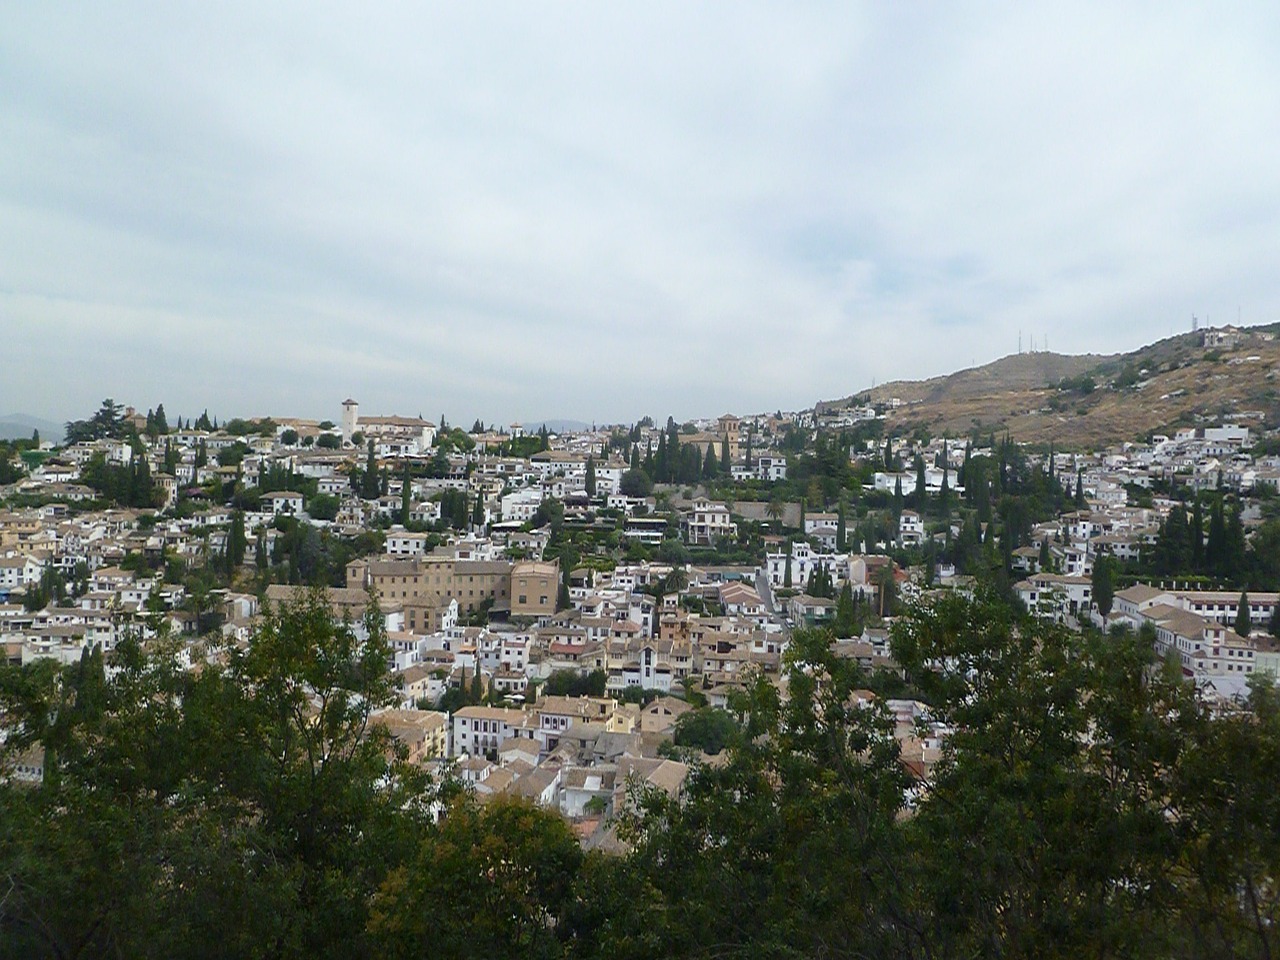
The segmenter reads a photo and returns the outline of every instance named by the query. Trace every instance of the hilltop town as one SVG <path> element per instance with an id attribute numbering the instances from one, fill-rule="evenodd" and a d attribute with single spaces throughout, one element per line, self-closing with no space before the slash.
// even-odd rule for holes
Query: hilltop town
<path id="1" fill-rule="evenodd" d="M 1254 673 L 1280 674 L 1276 591 L 1280 584 L 1280 440 L 1234 419 L 1080 453 L 1021 446 L 1002 436 L 936 436 L 885 429 L 897 404 L 888 398 L 858 407 L 597 428 L 562 434 L 366 413 L 349 398 L 324 422 L 285 417 L 168 423 L 163 407 L 143 414 L 108 401 L 87 420 L 68 424 L 67 443 L 18 443 L 9 453 L 0 528 L 0 635 L 8 661 L 76 663 L 95 645 L 108 655 L 127 631 L 181 637 L 183 663 L 193 668 L 225 643 L 248 644 L 265 605 L 287 601 L 308 585 L 325 589 L 334 609 L 356 614 L 373 598 L 387 634 L 402 700 L 387 718 L 426 763 L 461 761 L 464 775 L 480 792 L 516 790 L 575 815 L 612 809 L 625 772 L 635 766 L 676 788 L 685 772 L 677 731 L 698 729 L 687 713 L 725 708 L 756 676 L 777 679 L 795 627 L 833 628 L 840 653 L 871 669 L 894 671 L 888 632 L 895 618 L 923 598 L 992 583 L 1026 610 L 1076 628 L 1149 627 L 1156 647 L 1207 697 L 1239 701 Z M 890 697 L 908 751 L 927 770 L 942 731 L 917 732 L 924 704 Z"/>
<path id="2" fill-rule="evenodd" d="M 1144 723 L 1143 751 L 1174 742 L 1211 767 L 1238 761 L 1215 737 L 1257 738 L 1248 755 L 1265 756 L 1274 704 L 1269 683 L 1280 674 L 1280 433 L 1268 415 L 1218 418 L 1092 449 L 1059 449 L 976 428 L 961 436 L 902 424 L 898 397 L 806 409 L 555 431 L 366 413 L 352 397 L 335 404 L 334 419 L 175 417 L 106 400 L 56 443 L 35 435 L 0 449 L 0 716 L 4 790 L 21 803 L 91 804 L 77 822 L 99 843 L 117 801 L 91 807 L 105 782 L 178 818 L 134 837 L 140 857 L 206 824 L 221 845 L 248 831 L 310 863 L 302 835 L 319 816 L 360 851 L 382 833 L 323 785 L 332 777 L 405 830 L 396 856 L 406 863 L 422 830 L 424 857 L 456 829 L 478 857 L 514 815 L 557 837 L 556 858 L 608 854 L 619 879 L 644 870 L 650 886 L 626 899 L 627 910 L 666 899 L 666 937 L 681 937 L 688 879 L 669 859 L 683 829 L 695 829 L 709 871 L 727 851 L 704 818 L 731 816 L 735 836 L 820 799 L 841 769 L 852 779 L 830 796 L 845 805 L 876 783 L 874 819 L 922 864 L 969 854 L 919 839 L 914 829 L 955 830 L 955 795 L 1043 788 L 1025 765 L 969 781 L 968 766 L 1016 747 L 1022 726 L 995 733 L 1013 715 L 1028 727 L 1027 757 L 1049 749 L 1091 784 L 1101 755 L 1141 782 L 1141 799 L 1114 797 L 1096 809 L 1108 824 L 1122 805 L 1207 804 L 1192 761 L 1135 768 L 1133 734 L 1099 724 Z M 357 897 L 370 914 L 343 934 L 394 945 L 424 893 L 402 893 L 398 873 L 375 872 Z M 70 829 L 61 814 L 18 830 L 7 843 L 47 844 Z M 539 935 L 560 942 L 574 929 L 536 892 Z M 765 862 L 772 873 L 794 870 L 805 846 L 777 840 Z M 206 884 L 197 871 L 163 895 L 180 903 Z M 765 805 L 740 822 L 722 804 L 749 795 Z M 605 951 L 616 914 L 606 911 L 588 942 Z M 258 876 L 254 856 L 216 846 L 218 856 Z M 1222 811 L 1210 803 L 1187 821 L 1217 831 Z M 18 901 L 13 916 L 48 917 L 48 901 Z M 1125 395 L 1133 381 L 1091 383 L 1090 392 Z M 812 836 L 862 822 L 842 812 Z M 454 930 L 467 956 L 476 916 Z M 1018 715 L 1023 701 L 1056 703 Z M 1189 881 L 1175 896 L 1201 896 Z"/>

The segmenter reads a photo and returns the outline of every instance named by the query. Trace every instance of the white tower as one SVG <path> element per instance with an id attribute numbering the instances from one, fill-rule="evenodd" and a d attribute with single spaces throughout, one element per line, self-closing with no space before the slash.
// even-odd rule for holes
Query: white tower
<path id="1" fill-rule="evenodd" d="M 350 442 L 352 435 L 358 431 L 358 402 L 349 398 L 342 403 L 342 412 L 341 429 L 344 442 Z"/>

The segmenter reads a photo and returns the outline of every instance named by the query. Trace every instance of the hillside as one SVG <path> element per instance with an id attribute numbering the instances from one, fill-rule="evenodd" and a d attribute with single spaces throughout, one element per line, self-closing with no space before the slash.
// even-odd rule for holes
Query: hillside
<path id="1" fill-rule="evenodd" d="M 1205 346 L 1202 332 L 1171 337 L 1127 354 L 1068 356 L 1046 353 L 1016 354 L 983 366 L 928 380 L 891 382 L 842 400 L 817 404 L 819 412 L 830 412 L 860 402 L 884 403 L 896 399 L 901 404 L 888 412 L 888 427 L 909 432 L 921 427 L 934 434 L 968 435 L 972 432 L 1008 432 L 1020 442 L 1053 442 L 1060 448 L 1092 448 L 1231 417 L 1259 428 L 1280 426 L 1280 344 L 1274 327 L 1247 328 L 1235 342 Z"/>
<path id="2" fill-rule="evenodd" d="M 15 413 L 5 416 L 0 416 L 0 440 L 6 440 L 30 438 L 33 430 L 38 430 L 43 440 L 61 441 L 64 429 L 62 424 L 21 413 Z"/>

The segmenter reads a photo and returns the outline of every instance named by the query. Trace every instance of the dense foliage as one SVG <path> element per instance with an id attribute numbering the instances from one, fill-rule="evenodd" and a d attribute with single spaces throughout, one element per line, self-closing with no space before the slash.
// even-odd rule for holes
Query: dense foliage
<path id="1" fill-rule="evenodd" d="M 105 665 L 97 652 L 63 670 L 46 661 L 0 670 L 0 706 L 12 755 L 39 740 L 47 752 L 43 785 L 0 784 L 0 957 L 188 956 L 883 957 L 1266 957 L 1276 950 L 1280 864 L 1280 699 L 1266 683 L 1255 688 L 1249 710 L 1212 715 L 1176 673 L 1151 662 L 1150 636 L 1080 636 L 1024 619 L 993 598 L 947 598 L 901 622 L 893 643 L 907 680 L 951 733 L 927 784 L 900 744 L 914 733 L 863 691 L 873 681 L 822 632 L 799 631 L 786 661 L 787 697 L 764 680 L 749 688 L 731 712 L 699 711 L 681 727 L 692 743 L 724 738 L 721 761 L 695 768 L 679 797 L 633 787 L 615 822 L 627 854 L 584 853 L 557 815 L 509 798 L 479 806 L 465 793 L 430 785 L 370 716 L 393 698 L 380 623 L 336 624 L 317 595 L 270 614 L 246 648 L 229 648 L 198 673 L 181 669 L 174 643 L 126 641 Z"/>

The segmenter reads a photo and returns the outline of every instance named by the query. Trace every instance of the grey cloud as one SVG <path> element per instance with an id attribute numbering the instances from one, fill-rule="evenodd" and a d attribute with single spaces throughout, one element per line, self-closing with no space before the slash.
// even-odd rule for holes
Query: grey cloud
<path id="1" fill-rule="evenodd" d="M 1033 6 L 779 5 L 143 5 L 120 3 L 75 12 L 35 4 L 14 11 L 0 41 L 0 303 L 8 353 L 25 359 L 4 382 L 1 406 L 64 418 L 85 414 L 104 394 L 173 410 L 332 414 L 348 393 L 375 407 L 500 421 L 557 415 L 601 420 L 795 407 L 891 378 L 929 375 L 1010 352 L 1021 328 L 1065 351 L 1120 350 L 1164 335 L 1194 312 L 1268 323 L 1276 318 L 1277 97 L 1276 14 L 1261 3 L 1229 10 L 1106 4 L 1051 11 Z"/>

